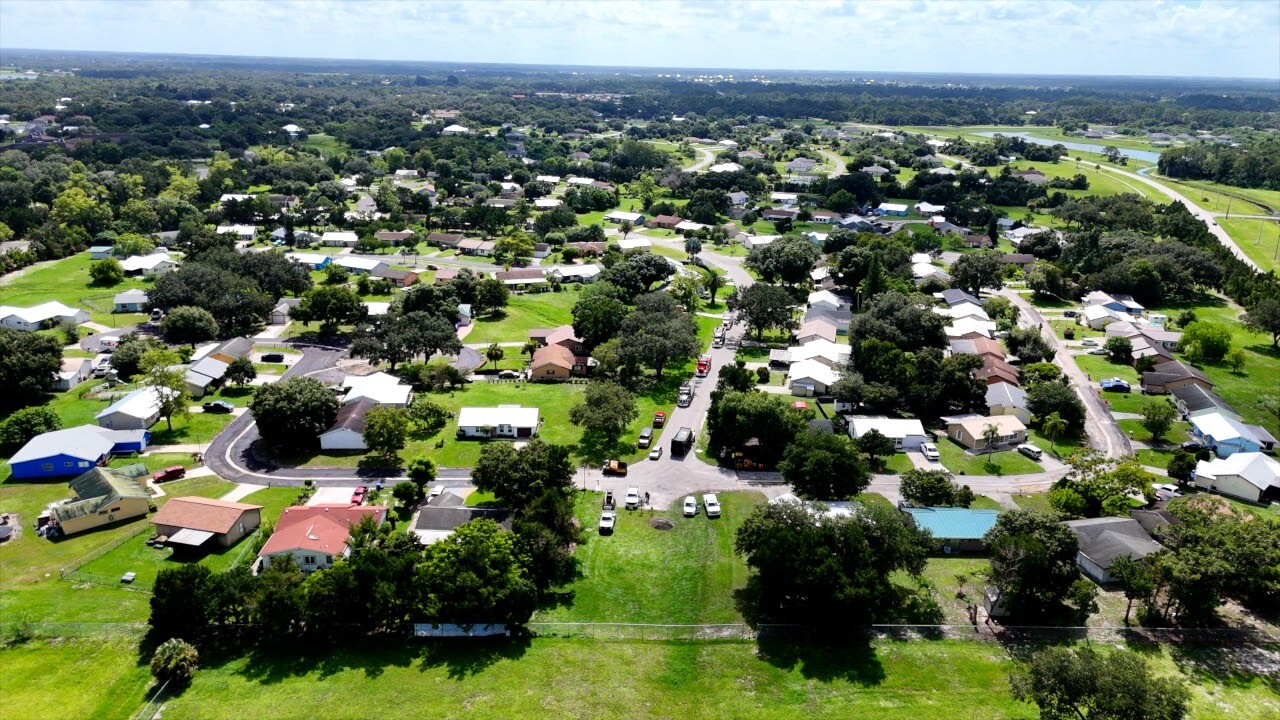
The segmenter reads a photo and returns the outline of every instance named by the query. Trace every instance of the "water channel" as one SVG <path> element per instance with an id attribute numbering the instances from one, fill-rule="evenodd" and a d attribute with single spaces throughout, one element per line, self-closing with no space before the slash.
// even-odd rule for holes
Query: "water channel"
<path id="1" fill-rule="evenodd" d="M 1097 144 L 1060 140 L 1053 140 L 1032 136 L 1024 132 L 1009 132 L 999 133 L 991 131 L 973 133 L 985 137 L 993 137 L 998 134 L 1009 137 L 1018 137 L 1033 144 L 1046 146 L 1061 145 L 1068 149 L 1101 154 L 1106 146 Z M 1117 148 L 1121 154 L 1131 159 L 1153 163 L 1157 163 L 1160 157 L 1160 153 L 1156 151 L 1139 150 L 1123 148 Z"/>

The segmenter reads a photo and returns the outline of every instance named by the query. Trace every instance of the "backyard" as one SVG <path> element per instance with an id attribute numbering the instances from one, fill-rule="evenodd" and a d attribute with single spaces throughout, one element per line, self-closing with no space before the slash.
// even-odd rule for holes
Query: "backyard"
<path id="1" fill-rule="evenodd" d="M 4 305 L 31 306 L 55 300 L 72 307 L 85 309 L 90 312 L 90 320 L 111 327 L 119 327 L 136 324 L 145 320 L 145 315 L 138 313 L 112 314 L 114 295 L 130 289 L 146 289 L 152 283 L 139 278 L 127 278 L 119 284 L 110 287 L 94 285 L 89 275 L 90 256 L 87 251 L 56 261 L 41 262 L 19 273 L 3 278 L 0 285 L 3 289 Z"/>
<path id="2" fill-rule="evenodd" d="M 572 323 L 571 311 L 578 298 L 577 285 L 568 285 L 563 292 L 547 292 L 512 295 L 505 310 L 476 319 L 471 330 L 463 340 L 466 344 L 511 343 L 522 343 L 528 340 L 530 330 L 540 328 L 550 328 Z M 518 354 L 519 349 L 515 348 L 513 354 Z"/>

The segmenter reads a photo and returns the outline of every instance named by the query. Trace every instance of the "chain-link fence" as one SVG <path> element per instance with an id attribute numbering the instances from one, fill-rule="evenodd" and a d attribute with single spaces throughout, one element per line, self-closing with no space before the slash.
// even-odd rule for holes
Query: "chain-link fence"
<path id="1" fill-rule="evenodd" d="M 24 642 L 28 640 L 40 638 L 139 638 L 147 631 L 147 623 L 91 623 L 69 622 L 39 622 L 17 619 L 0 623 L 0 637 L 6 642 Z"/>

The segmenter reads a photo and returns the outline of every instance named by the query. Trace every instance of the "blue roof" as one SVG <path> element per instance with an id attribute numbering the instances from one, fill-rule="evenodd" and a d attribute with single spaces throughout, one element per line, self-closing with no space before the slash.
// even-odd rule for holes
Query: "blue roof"
<path id="1" fill-rule="evenodd" d="M 923 508 L 903 508 L 914 520 L 919 528 L 929 530 L 936 539 L 981 539 L 989 529 L 993 528 L 999 514 L 998 510 L 942 507 L 927 507 Z"/>

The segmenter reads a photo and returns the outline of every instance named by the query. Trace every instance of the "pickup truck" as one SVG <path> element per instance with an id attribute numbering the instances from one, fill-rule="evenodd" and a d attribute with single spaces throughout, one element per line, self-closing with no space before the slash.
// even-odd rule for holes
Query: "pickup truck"
<path id="1" fill-rule="evenodd" d="M 614 460 L 607 460 L 602 467 L 602 472 L 604 475 L 621 476 L 626 476 L 628 472 L 628 465 L 626 462 Z"/>

